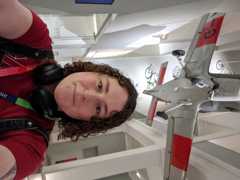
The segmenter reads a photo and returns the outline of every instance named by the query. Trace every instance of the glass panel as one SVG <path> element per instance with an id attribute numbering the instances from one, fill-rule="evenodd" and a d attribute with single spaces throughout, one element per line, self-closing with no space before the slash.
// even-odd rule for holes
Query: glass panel
<path id="1" fill-rule="evenodd" d="M 99 152 L 98 154 L 98 148 L 96 145 L 95 147 L 91 147 L 89 148 L 83 149 L 83 156 L 84 158 L 88 158 L 98 156 Z"/>
<path id="2" fill-rule="evenodd" d="M 132 180 L 128 174 L 129 173 L 122 173 L 124 174 L 120 174 L 116 175 L 103 178 L 97 179 L 95 180 Z"/>
<path id="3" fill-rule="evenodd" d="M 211 61 L 209 69 L 209 73 L 214 76 L 234 78 L 239 78 L 240 76 L 240 51 L 238 50 L 230 50 L 226 51 L 223 51 L 214 53 Z"/>
<path id="4" fill-rule="evenodd" d="M 147 170 L 145 169 L 140 169 L 138 170 L 137 170 L 126 173 L 116 175 L 102 178 L 98 179 L 95 180 L 149 180 L 148 173 L 147 175 Z"/>

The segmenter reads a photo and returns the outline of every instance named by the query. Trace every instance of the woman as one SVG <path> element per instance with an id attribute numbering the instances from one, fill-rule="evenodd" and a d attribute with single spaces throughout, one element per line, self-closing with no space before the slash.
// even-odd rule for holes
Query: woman
<path id="1" fill-rule="evenodd" d="M 24 108 L 17 104 L 10 103 L 4 99 L 0 99 L 0 121 L 8 119 L 9 120 L 22 118 L 26 119 L 46 130 L 51 132 L 54 122 L 48 119 L 49 116 L 59 118 L 59 122 L 61 129 L 60 137 L 69 137 L 73 140 L 77 140 L 79 136 L 87 136 L 91 134 L 95 134 L 117 126 L 124 122 L 131 114 L 135 110 L 137 93 L 129 79 L 120 74 L 117 70 L 105 65 L 96 65 L 89 62 L 76 62 L 72 64 L 66 65 L 63 69 L 53 63 L 49 64 L 42 61 L 37 61 L 31 58 L 20 55 L 16 55 L 5 53 L 2 56 L 0 69 L 9 70 L 6 75 L 2 75 L 0 70 L 0 90 L 20 99 L 25 102 Z M 22 130 L 5 132 L 0 135 L 0 179 L 20 179 L 31 174 L 40 167 L 47 145 L 42 134 L 34 130 L 28 130 Z M 30 47 L 47 50 L 51 50 L 51 39 L 49 35 L 47 27 L 35 13 L 26 8 L 16 0 L 0 0 L 0 36 L 4 38 L 9 39 L 14 43 L 26 45 Z M 49 84 L 48 79 L 54 76 L 50 73 L 53 66 L 62 73 L 58 77 Z M 26 102 L 31 102 L 33 109 L 26 105 Z M 41 77 L 45 77 L 44 82 L 40 82 Z M 17 71 L 12 71 L 12 69 L 17 69 Z M 20 74 L 19 69 L 23 70 Z"/>
<path id="2" fill-rule="evenodd" d="M 55 89 L 54 94 L 58 105 L 67 115 L 61 122 L 63 129 L 61 136 L 66 137 L 76 138 L 80 135 L 83 136 L 87 136 L 90 134 L 95 134 L 120 125 L 129 117 L 135 108 L 137 93 L 129 79 L 120 74 L 118 70 L 106 65 L 98 65 L 88 62 L 84 63 L 80 62 L 76 62 L 71 65 L 65 65 L 65 73 L 66 78 L 59 83 Z M 74 96 L 75 91 L 75 99 L 67 98 L 73 96 Z M 75 119 L 81 120 L 79 121 L 73 120 Z M 79 73 L 73 73 L 75 72 L 81 72 Z"/>

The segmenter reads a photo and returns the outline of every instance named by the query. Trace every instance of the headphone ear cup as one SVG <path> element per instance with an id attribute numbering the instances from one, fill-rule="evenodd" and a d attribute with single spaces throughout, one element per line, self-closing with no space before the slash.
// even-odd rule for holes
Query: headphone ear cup
<path id="1" fill-rule="evenodd" d="M 60 65 L 56 64 L 44 64 L 42 65 L 41 65 L 35 69 L 34 68 L 33 74 L 33 78 L 35 83 L 39 85 L 48 85 L 56 82 L 62 80 L 64 76 L 63 69 Z"/>
<path id="2" fill-rule="evenodd" d="M 54 97 L 53 94 L 46 90 L 42 88 L 38 89 L 35 89 L 32 93 L 30 97 L 30 100 L 31 104 L 35 111 L 36 111 L 40 114 L 47 118 L 53 118 L 58 116 L 58 107 Z"/>

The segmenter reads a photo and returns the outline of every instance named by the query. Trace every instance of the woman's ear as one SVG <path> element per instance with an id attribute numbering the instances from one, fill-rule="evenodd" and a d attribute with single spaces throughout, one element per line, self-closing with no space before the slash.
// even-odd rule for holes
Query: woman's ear
<path id="1" fill-rule="evenodd" d="M 54 118 L 58 116 L 58 107 L 54 97 L 52 93 L 47 90 L 42 88 L 39 88 L 35 90 L 31 93 L 30 100 L 31 104 L 35 111 L 36 111 L 40 114 L 47 118 Z"/>

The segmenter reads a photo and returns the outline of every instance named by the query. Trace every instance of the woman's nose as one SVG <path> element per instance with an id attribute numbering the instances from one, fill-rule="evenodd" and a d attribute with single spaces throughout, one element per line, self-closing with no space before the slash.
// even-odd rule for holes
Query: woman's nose
<path id="1" fill-rule="evenodd" d="M 100 93 L 92 90 L 88 91 L 85 95 L 85 98 L 88 100 L 98 101 L 102 99 L 103 98 L 103 94 Z"/>

